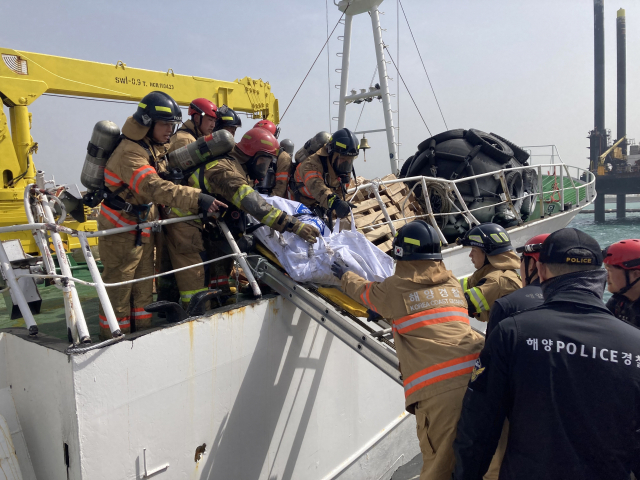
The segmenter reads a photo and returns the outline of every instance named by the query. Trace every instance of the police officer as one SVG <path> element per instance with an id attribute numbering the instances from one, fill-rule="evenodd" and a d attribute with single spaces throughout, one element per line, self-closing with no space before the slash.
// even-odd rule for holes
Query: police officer
<path id="1" fill-rule="evenodd" d="M 326 145 L 297 165 L 292 183 L 289 187 L 289 197 L 302 203 L 313 210 L 318 206 L 322 217 L 334 210 L 338 218 L 343 218 L 349 215 L 351 204 L 345 200 L 347 186 L 350 182 L 353 169 L 353 162 L 359 154 L 359 142 L 355 135 L 348 128 L 343 128 L 332 135 Z"/>
<path id="2" fill-rule="evenodd" d="M 551 234 L 542 245 L 537 267 L 545 302 L 541 306 L 519 313 L 500 322 L 489 338 L 475 366 L 465 396 L 454 447 L 456 458 L 455 480 L 479 479 L 486 470 L 498 440 L 505 417 L 510 421 L 509 439 L 500 474 L 500 480 L 557 479 L 594 479 L 628 480 L 632 470 L 637 468 L 638 430 L 640 419 L 640 330 L 616 319 L 602 303 L 606 273 L 601 267 L 603 256 L 598 243 L 586 233 L 569 227 Z"/>
<path id="3" fill-rule="evenodd" d="M 604 262 L 608 276 L 607 281 L 609 290 L 613 295 L 606 304 L 607 308 L 618 318 L 631 323 L 640 328 L 640 239 L 628 239 L 614 243 L 604 251 Z"/>
<path id="4" fill-rule="evenodd" d="M 520 260 L 513 250 L 509 236 L 502 226 L 492 223 L 484 223 L 468 230 L 463 238 L 458 239 L 457 243 L 472 248 L 469 255 L 476 270 L 471 276 L 463 279 L 461 283 L 469 305 L 469 315 L 483 322 L 487 322 L 489 318 L 489 313 L 494 301 L 522 287 L 520 278 L 517 272 L 520 266 Z"/>
<path id="5" fill-rule="evenodd" d="M 294 149 L 294 145 L 292 141 L 288 139 L 283 139 L 280 143 L 280 151 L 277 157 L 277 162 L 270 170 L 267 175 L 263 186 L 259 185 L 255 187 L 259 192 L 279 197 L 286 198 L 286 193 L 289 181 L 292 163 L 292 154 Z M 270 121 L 265 119 L 257 122 L 253 127 L 266 128 L 275 138 L 279 138 L 280 128 Z"/>
<path id="6" fill-rule="evenodd" d="M 443 265 L 439 238 L 434 228 L 423 220 L 416 220 L 399 229 L 393 245 L 394 258 L 397 260 L 395 274 L 381 282 L 369 282 L 335 262 L 331 268 L 341 281 L 343 291 L 372 311 L 392 321 L 394 339 L 404 381 L 405 408 L 416 416 L 418 436 L 423 456 L 421 480 L 450 480 L 454 464 L 452 445 L 466 384 L 474 364 L 483 345 L 483 337 L 470 328 L 465 298 L 457 279 Z"/>
<path id="7" fill-rule="evenodd" d="M 158 219 L 155 203 L 198 211 L 214 211 L 224 204 L 195 188 L 176 185 L 159 177 L 166 169 L 166 153 L 170 137 L 181 118 L 180 108 L 170 96 L 163 92 L 154 91 L 143 98 L 133 116 L 127 119 L 122 129 L 123 138 L 108 160 L 104 169 L 105 183 L 108 196 L 101 205 L 97 226 L 102 230 L 129 226 Z M 104 269 L 102 277 L 106 283 L 115 283 L 154 275 L 154 249 L 153 234 L 149 228 L 99 238 L 99 250 Z M 151 314 L 144 310 L 144 306 L 152 302 L 152 280 L 107 289 L 122 333 L 130 333 L 132 324 L 139 330 L 150 326 Z M 102 338 L 110 338 L 111 334 L 103 311 L 100 305 L 100 334 Z"/>
<path id="8" fill-rule="evenodd" d="M 255 181 L 259 182 L 263 180 L 278 151 L 279 143 L 265 128 L 253 128 L 244 134 L 241 139 L 230 152 L 202 165 L 192 173 L 188 179 L 189 185 L 194 186 L 209 194 L 221 197 L 234 206 L 222 217 L 233 230 L 233 219 L 238 221 L 240 233 L 242 229 L 242 212 L 248 213 L 260 222 L 279 232 L 288 231 L 294 233 L 309 242 L 314 243 L 320 234 L 317 228 L 302 222 L 267 203 L 251 186 Z M 211 263 L 211 286 L 229 292 L 228 278 L 233 261 L 229 259 Z M 217 258 L 231 253 L 226 240 L 218 230 L 215 229 L 209 232 L 205 247 L 210 258 Z"/>
<path id="9" fill-rule="evenodd" d="M 524 246 L 516 248 L 516 252 L 521 254 L 520 261 L 520 276 L 522 279 L 523 288 L 515 291 L 507 295 L 496 300 L 490 310 L 489 321 L 487 326 L 486 335 L 488 337 L 497 324 L 505 318 L 511 316 L 517 312 L 536 307 L 542 304 L 543 298 L 536 264 L 539 258 L 539 250 L 543 242 L 550 234 L 540 234 L 529 239 Z"/>

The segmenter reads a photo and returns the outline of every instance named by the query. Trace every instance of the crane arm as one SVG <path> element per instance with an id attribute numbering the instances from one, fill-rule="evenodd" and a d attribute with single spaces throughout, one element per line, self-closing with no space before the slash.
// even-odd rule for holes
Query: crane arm
<path id="1" fill-rule="evenodd" d="M 150 91 L 160 90 L 169 94 L 181 105 L 186 106 L 195 98 L 203 97 L 210 99 L 218 105 L 226 104 L 232 109 L 250 114 L 255 118 L 265 118 L 279 124 L 278 101 L 272 93 L 270 83 L 245 77 L 240 80 L 224 81 L 185 75 L 175 74 L 171 68 L 164 72 L 132 68 L 120 61 L 115 64 L 107 64 L 29 52 L 0 48 L 2 59 L 0 63 L 0 93 L 8 106 L 30 104 L 45 92 L 64 95 L 131 101 L 138 101 Z"/>

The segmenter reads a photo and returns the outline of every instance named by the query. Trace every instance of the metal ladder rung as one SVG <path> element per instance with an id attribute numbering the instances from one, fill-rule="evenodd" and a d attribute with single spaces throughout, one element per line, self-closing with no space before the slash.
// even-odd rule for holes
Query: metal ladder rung
<path id="1" fill-rule="evenodd" d="M 344 343 L 400 385 L 403 385 L 400 373 L 397 368 L 398 362 L 396 353 L 386 346 L 372 334 L 359 329 L 340 313 L 328 302 L 314 295 L 304 287 L 298 284 L 269 263 L 265 258 L 252 257 L 249 261 L 261 280 L 316 321 Z"/>

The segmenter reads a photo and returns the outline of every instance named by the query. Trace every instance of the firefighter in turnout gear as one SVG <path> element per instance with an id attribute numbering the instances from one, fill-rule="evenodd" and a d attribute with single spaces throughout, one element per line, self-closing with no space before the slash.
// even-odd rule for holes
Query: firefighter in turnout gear
<path id="1" fill-rule="evenodd" d="M 278 156 L 276 170 L 276 176 L 275 187 L 273 188 L 272 195 L 284 198 L 287 198 L 287 190 L 290 179 L 292 167 L 292 157 L 294 149 L 294 145 L 292 141 L 288 139 L 283 139 L 280 143 L 281 147 L 281 151 Z"/>
<path id="2" fill-rule="evenodd" d="M 508 416 L 510 427 L 507 447 L 500 473 L 500 480 L 629 480 L 632 470 L 638 478 L 640 407 L 640 330 L 615 318 L 602 302 L 606 274 L 601 267 L 602 252 L 597 242 L 587 234 L 576 229 L 564 228 L 553 233 L 543 242 L 537 267 L 545 302 L 538 307 L 518 313 L 501 321 L 487 340 L 470 380 L 465 396 L 454 447 L 456 457 L 455 480 L 478 480 L 486 470 L 501 433 L 502 424 Z"/>
<path id="3" fill-rule="evenodd" d="M 325 146 L 299 164 L 296 169 L 289 187 L 289 198 L 298 201 L 313 210 L 316 206 L 321 208 L 321 213 L 334 210 L 339 218 L 345 218 L 349 213 L 352 205 L 345 200 L 346 189 L 350 181 L 353 170 L 353 162 L 359 153 L 359 141 L 349 129 L 345 128 L 335 132 Z"/>
<path id="4" fill-rule="evenodd" d="M 133 116 L 127 119 L 122 129 L 122 140 L 107 161 L 104 172 L 105 185 L 108 195 L 100 207 L 98 226 L 99 230 L 130 226 L 159 218 L 155 204 L 162 204 L 196 211 L 200 210 L 209 211 L 217 210 L 219 203 L 212 196 L 203 194 L 198 189 L 176 185 L 158 176 L 166 170 L 165 156 L 170 137 L 181 118 L 180 108 L 171 97 L 163 92 L 152 92 L 143 98 Z M 104 283 L 115 283 L 154 275 L 154 244 L 150 227 L 99 238 L 99 250 L 104 269 L 102 276 Z M 107 289 L 108 294 L 122 332 L 130 333 L 132 325 L 138 330 L 150 327 L 151 314 L 144 310 L 144 306 L 152 302 L 153 280 L 131 284 Z M 111 334 L 104 313 L 100 306 L 100 332 L 102 338 L 109 338 Z"/>
<path id="5" fill-rule="evenodd" d="M 286 198 L 286 194 L 291 170 L 292 162 L 293 143 L 289 139 L 284 139 L 280 144 L 280 148 L 275 169 L 275 186 L 271 187 L 270 182 L 264 193 L 279 197 Z M 259 120 L 254 126 L 254 128 L 263 128 L 269 131 L 275 138 L 279 138 L 280 129 L 272 122 L 268 120 Z"/>
<path id="6" fill-rule="evenodd" d="M 526 242 L 524 246 L 516 248 L 516 252 L 521 254 L 520 275 L 522 280 L 523 288 L 515 291 L 496 300 L 491 308 L 486 333 L 487 339 L 500 321 L 518 312 L 534 308 L 542 304 L 543 298 L 541 287 L 536 264 L 539 258 L 539 250 L 542 244 L 549 234 L 541 234 L 533 237 Z"/>
<path id="7" fill-rule="evenodd" d="M 242 226 L 234 228 L 234 224 L 242 225 L 243 212 L 248 213 L 263 224 L 279 232 L 287 231 L 292 232 L 309 242 L 314 243 L 320 234 L 317 228 L 303 223 L 267 203 L 251 186 L 254 182 L 263 180 L 269 167 L 273 163 L 278 152 L 278 141 L 264 128 L 253 128 L 244 134 L 241 140 L 230 152 L 210 161 L 194 171 L 187 179 L 189 185 L 198 188 L 211 195 L 222 197 L 234 207 L 222 217 L 234 233 L 242 233 Z M 233 262 L 232 258 L 210 264 L 210 286 L 229 292 L 228 278 Z M 228 243 L 216 227 L 208 231 L 203 251 L 207 251 L 210 258 L 217 258 L 231 253 Z M 191 234 L 187 235 L 188 241 L 198 242 L 200 231 L 197 227 Z M 190 214 L 179 210 L 177 214 L 182 216 Z"/>
<path id="8" fill-rule="evenodd" d="M 209 100 L 204 98 L 199 98 L 192 101 L 188 110 L 191 119 L 186 121 L 177 131 L 175 135 L 172 137 L 168 153 L 190 144 L 202 136 L 208 135 L 212 133 L 218 121 L 217 106 Z"/>
<path id="9" fill-rule="evenodd" d="M 332 269 L 341 282 L 343 291 L 369 309 L 392 322 L 394 340 L 404 383 L 406 410 L 416 415 L 418 437 L 423 458 L 420 480 L 450 480 L 454 468 L 453 441 L 465 391 L 472 370 L 484 343 L 483 336 L 471 329 L 467 313 L 467 303 L 458 281 L 442 262 L 441 243 L 434 228 L 422 220 L 416 220 L 398 230 L 393 246 L 394 257 L 397 261 L 395 274 L 381 282 L 369 282 L 349 270 L 347 266 L 334 263 Z"/>
<path id="10" fill-rule="evenodd" d="M 202 221 L 191 221 L 166 225 L 163 229 L 163 233 L 157 236 L 163 240 L 157 251 L 161 252 L 160 259 L 156 258 L 162 272 L 189 266 L 208 260 L 204 247 L 201 231 Z M 205 265 L 178 272 L 173 275 L 160 277 L 157 282 L 158 298 L 171 301 L 177 301 L 177 295 L 186 309 L 193 295 L 199 292 L 208 290 L 209 284 L 209 265 Z M 218 121 L 218 110 L 216 105 L 208 99 L 198 98 L 191 102 L 188 112 L 191 118 L 182 125 L 171 139 L 169 153 L 192 143 L 201 137 L 212 133 Z M 180 209 L 165 208 L 162 213 L 164 218 L 174 218 L 179 216 Z"/>
<path id="11" fill-rule="evenodd" d="M 604 262 L 608 275 L 608 289 L 613 295 L 606 304 L 607 308 L 618 318 L 640 327 L 640 239 L 628 239 L 614 243 L 604 251 Z"/>
<path id="12" fill-rule="evenodd" d="M 236 112 L 225 105 L 223 105 L 217 110 L 218 120 L 213 131 L 217 131 L 223 129 L 228 131 L 235 136 L 236 129 L 242 127 L 242 122 L 240 118 Z"/>
<path id="13" fill-rule="evenodd" d="M 463 238 L 458 239 L 457 243 L 471 248 L 470 257 L 476 270 L 472 275 L 460 281 L 469 305 L 469 315 L 483 322 L 489 321 L 490 310 L 495 300 L 523 287 L 518 272 L 520 265 L 520 259 L 513 250 L 509 236 L 502 226 L 492 223 L 484 223 L 468 230 Z"/>

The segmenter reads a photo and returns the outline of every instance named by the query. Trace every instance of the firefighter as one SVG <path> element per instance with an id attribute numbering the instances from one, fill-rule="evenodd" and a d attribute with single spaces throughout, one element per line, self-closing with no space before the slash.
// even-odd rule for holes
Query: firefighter
<path id="1" fill-rule="evenodd" d="M 520 276 L 522 279 L 523 288 L 515 291 L 496 300 L 491 308 L 486 333 L 487 339 L 492 331 L 499 322 L 517 312 L 527 310 L 541 305 L 543 301 L 543 297 L 536 264 L 539 258 L 539 251 L 542 243 L 550 234 L 541 234 L 533 237 L 525 243 L 525 245 L 516 249 L 516 253 L 521 253 L 520 262 Z"/>
<path id="2" fill-rule="evenodd" d="M 470 277 L 464 278 L 461 282 L 469 307 L 469 315 L 483 322 L 488 322 L 491 307 L 496 300 L 523 287 L 517 271 L 520 266 L 520 260 L 513 250 L 509 236 L 502 226 L 492 223 L 484 223 L 468 230 L 463 238 L 458 239 L 457 243 L 467 247 L 472 247 L 469 255 L 476 270 Z"/>
<path id="3" fill-rule="evenodd" d="M 545 302 L 539 307 L 519 313 L 502 321 L 487 340 L 472 374 L 465 396 L 454 447 L 456 457 L 455 480 L 478 480 L 486 470 L 498 440 L 504 420 L 508 415 L 510 426 L 508 444 L 500 472 L 500 480 L 629 479 L 631 471 L 638 475 L 638 428 L 640 416 L 640 361 L 640 330 L 615 318 L 602 302 L 606 273 L 601 267 L 603 258 L 599 245 L 592 237 L 576 229 L 566 228 L 553 233 L 543 242 L 538 263 L 538 270 Z"/>
<path id="4" fill-rule="evenodd" d="M 129 226 L 157 219 L 156 203 L 197 211 L 213 212 L 225 204 L 195 188 L 176 185 L 159 177 L 159 173 L 166 171 L 166 153 L 170 137 L 181 118 L 180 108 L 170 96 L 163 92 L 156 91 L 144 96 L 135 113 L 127 119 L 122 129 L 123 139 L 107 161 L 104 172 L 106 189 L 109 195 L 101 205 L 97 223 L 100 230 Z M 150 227 L 99 238 L 99 250 L 104 269 L 102 277 L 106 283 L 115 283 L 154 275 L 154 244 Z M 150 327 L 151 314 L 144 310 L 144 306 L 152 302 L 152 280 L 107 289 L 109 297 L 122 332 L 129 333 L 133 325 L 138 330 Z M 104 313 L 100 306 L 100 333 L 102 338 L 109 338 L 111 334 Z"/>
<path id="5" fill-rule="evenodd" d="M 279 145 L 277 140 L 264 128 L 253 128 L 244 134 L 242 138 L 230 152 L 204 164 L 193 172 L 187 180 L 189 185 L 202 189 L 205 193 L 222 197 L 233 206 L 223 217 L 235 234 L 243 232 L 243 212 L 250 214 L 257 220 L 279 232 L 287 231 L 292 232 L 309 242 L 314 243 L 320 234 L 317 228 L 299 221 L 267 203 L 251 186 L 254 182 L 263 180 L 269 167 L 275 160 Z M 208 229 L 203 252 L 207 250 L 209 258 L 216 258 L 233 253 L 218 228 Z M 229 292 L 228 279 L 233 260 L 227 259 L 211 264 L 210 286 Z M 184 242 L 189 243 L 196 237 L 195 230 L 193 235 L 184 237 Z M 180 215 L 186 215 L 179 210 Z"/>
<path id="6" fill-rule="evenodd" d="M 640 239 L 628 239 L 614 243 L 605 250 L 604 264 L 608 275 L 608 289 L 613 295 L 606 304 L 607 308 L 618 318 L 640 327 Z"/>
<path id="7" fill-rule="evenodd" d="M 393 242 L 393 255 L 397 262 L 395 274 L 381 282 L 369 282 L 337 263 L 332 264 L 333 272 L 341 281 L 343 291 L 369 309 L 392 322 L 394 340 L 404 383 L 406 411 L 416 415 L 417 433 L 423 458 L 420 480 L 450 480 L 454 466 L 453 443 L 464 394 L 471 372 L 484 343 L 482 336 L 471 329 L 467 315 L 467 303 L 458 282 L 452 273 L 445 268 L 442 258 L 440 240 L 434 228 L 423 220 L 416 220 L 401 228 Z"/>
<path id="8" fill-rule="evenodd" d="M 202 221 L 191 221 L 172 224 L 164 227 L 162 233 L 157 235 L 156 261 L 159 265 L 159 271 L 164 272 L 193 265 L 208 260 L 204 247 L 201 231 Z M 213 102 L 205 98 L 197 98 L 190 103 L 188 113 L 191 117 L 177 131 L 172 137 L 168 153 L 193 143 L 200 137 L 211 134 L 219 121 L 218 108 Z M 158 279 L 157 284 L 158 300 L 181 301 L 184 307 L 187 307 L 193 295 L 199 292 L 208 290 L 209 266 L 205 265 L 178 272 L 173 275 L 163 276 Z M 176 209 L 165 208 L 162 213 L 164 218 L 175 218 L 180 210 Z"/>
<path id="9" fill-rule="evenodd" d="M 192 119 L 186 121 L 177 131 L 175 135 L 171 138 L 171 142 L 168 153 L 188 145 L 203 136 L 211 134 L 219 120 L 218 118 L 217 107 L 213 102 L 205 98 L 196 98 L 189 104 L 188 114 Z"/>
<path id="10" fill-rule="evenodd" d="M 292 159 L 291 154 L 287 150 L 289 146 L 292 153 L 294 144 L 289 139 L 285 139 L 280 142 L 280 149 L 275 168 L 275 186 L 271 188 L 265 188 L 270 195 L 285 198 L 289 181 L 292 163 Z M 267 129 L 275 138 L 279 138 L 280 129 L 272 122 L 268 120 L 261 120 L 253 126 Z"/>
<path id="11" fill-rule="evenodd" d="M 234 137 L 237 129 L 242 127 L 242 122 L 240 118 L 236 112 L 225 105 L 223 105 L 217 109 L 218 120 L 214 129 L 216 131 L 223 129 L 229 131 Z"/>
<path id="12" fill-rule="evenodd" d="M 353 162 L 359 153 L 359 142 L 355 135 L 346 127 L 335 132 L 325 146 L 296 166 L 292 181 L 289 186 L 289 198 L 295 200 L 316 211 L 321 216 L 331 218 L 330 212 L 334 210 L 338 218 L 344 218 L 349 215 L 350 209 L 353 205 L 345 200 L 347 186 L 350 182 L 353 169 Z"/>

